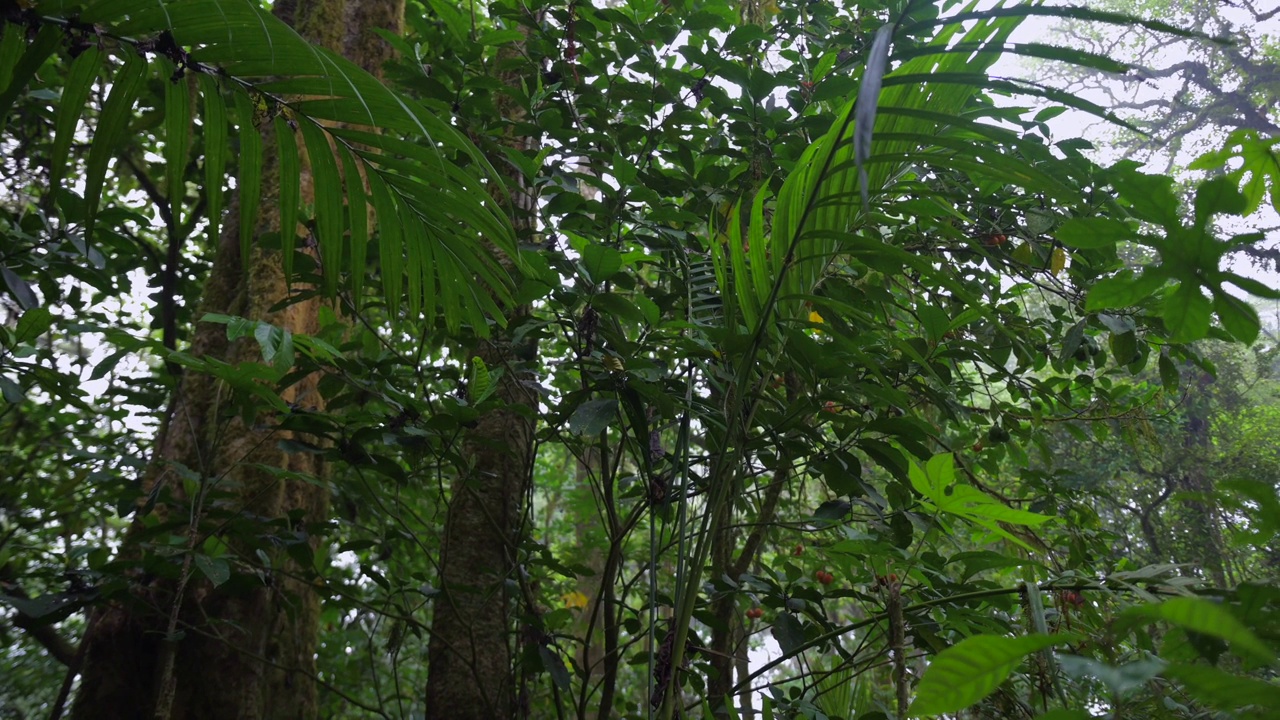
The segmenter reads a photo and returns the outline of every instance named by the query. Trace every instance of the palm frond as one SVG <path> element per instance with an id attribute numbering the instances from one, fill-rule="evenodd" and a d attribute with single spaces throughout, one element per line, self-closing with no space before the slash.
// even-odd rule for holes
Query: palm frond
<path id="1" fill-rule="evenodd" d="M 37 4 L 29 22 L 41 28 L 7 73 L 10 81 L 0 89 L 0 112 L 5 112 L 65 39 L 86 50 L 71 65 L 66 101 L 58 110 L 55 165 L 64 164 L 72 135 L 87 106 L 83 101 L 95 79 L 111 85 L 90 148 L 85 188 L 88 211 L 80 224 L 90 238 L 109 162 L 127 135 L 135 96 L 148 76 L 158 72 L 167 82 L 164 102 L 169 194 L 184 193 L 180 175 L 190 147 L 190 87 L 203 103 L 206 202 L 215 215 L 210 232 L 217 232 L 226 178 L 227 96 L 231 97 L 237 129 L 242 248 L 247 252 L 256 227 L 257 193 L 261 188 L 263 155 L 259 133 L 269 125 L 281 159 L 280 209 L 285 270 L 291 273 L 301 199 L 297 191 L 300 146 L 306 149 L 315 182 L 315 242 L 321 257 L 324 290 L 333 294 L 345 273 L 347 290 L 359 295 L 363 278 L 368 230 L 364 190 L 367 181 L 378 221 L 384 296 L 395 313 L 407 277 L 411 310 L 462 309 L 445 317 L 454 329 L 465 320 L 486 335 L 485 314 L 510 301 L 514 285 L 498 254 L 518 259 L 513 228 L 494 198 L 499 176 L 470 141 L 430 109 L 392 90 L 346 58 L 311 44 L 252 0 L 48 0 Z M 6 25 L 0 46 L 13 53 L 16 26 Z M 201 74 L 201 82 L 190 86 L 179 78 L 188 71 Z M 460 169 L 460 159 L 486 177 Z M 59 168 L 53 178 L 61 184 L 66 174 Z M 122 65 L 108 60 L 113 54 L 124 59 Z M 350 199 L 357 191 L 360 208 Z"/>

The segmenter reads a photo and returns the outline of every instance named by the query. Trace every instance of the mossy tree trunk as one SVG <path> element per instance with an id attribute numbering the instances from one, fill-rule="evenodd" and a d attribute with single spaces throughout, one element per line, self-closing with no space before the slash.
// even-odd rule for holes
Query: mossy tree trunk
<path id="1" fill-rule="evenodd" d="M 459 720 L 505 718 L 520 715 L 512 657 L 514 588 L 522 585 L 516 561 L 525 518 L 525 499 L 531 487 L 535 444 L 536 378 L 533 369 L 538 347 L 520 328 L 530 316 L 529 306 L 512 308 L 506 330 L 495 329 L 493 337 L 466 351 L 492 369 L 502 369 L 492 396 L 501 406 L 487 412 L 466 433 L 462 448 L 462 463 L 451 487 L 441 549 L 439 577 L 440 594 L 435 599 L 428 652 L 429 670 L 425 693 L 426 717 Z M 512 130 L 527 114 L 513 99 L 514 93 L 497 94 L 497 141 L 524 152 L 536 149 L 537 139 Z M 539 67 L 526 56 L 524 40 L 504 45 L 495 61 L 496 77 L 507 87 L 521 88 Z M 533 238 L 537 191 L 516 174 L 507 175 L 513 224 L 525 242 Z M 532 624 L 524 634 L 529 642 L 541 642 Z M 503 258 L 510 272 L 516 272 L 510 258 Z M 507 165 L 495 156 L 495 167 Z"/>
<path id="2" fill-rule="evenodd" d="M 317 711 L 314 663 L 319 601 L 303 570 L 278 549 L 267 554 L 272 567 L 266 567 L 246 544 L 229 540 L 233 567 L 254 568 L 215 587 L 191 560 L 217 528 L 244 521 L 268 544 L 305 543 L 314 551 L 317 541 L 305 528 L 328 519 L 328 491 L 324 484 L 290 478 L 321 478 L 324 470 L 316 454 L 285 451 L 280 444 L 292 434 L 272 427 L 282 418 L 243 415 L 225 384 L 207 375 L 188 373 L 181 380 L 157 443 L 149 486 L 165 499 L 153 515 L 170 524 L 159 536 L 144 519 L 128 531 L 122 556 L 141 561 L 136 582 L 118 598 L 93 612 L 84 642 L 81 685 L 71 716 L 76 719 L 199 718 L 313 718 Z M 298 334 L 316 331 L 319 299 L 289 302 L 291 291 L 278 254 L 255 247 L 246 267 L 241 256 L 237 219 L 228 219 L 198 313 L 210 312 L 261 320 Z M 404 0 L 278 0 L 272 10 L 309 40 L 341 53 L 377 75 L 391 53 L 373 29 L 400 30 Z M 250 341 L 228 342 L 223 325 L 204 323 L 196 327 L 190 353 L 235 364 L 261 361 L 260 350 Z M 266 158 L 258 235 L 279 231 L 277 161 L 270 151 Z M 293 408 L 323 409 L 315 374 L 299 380 L 281 394 Z M 303 163 L 302 202 L 312 202 L 312 181 Z M 163 559 L 163 537 L 184 536 Z"/>

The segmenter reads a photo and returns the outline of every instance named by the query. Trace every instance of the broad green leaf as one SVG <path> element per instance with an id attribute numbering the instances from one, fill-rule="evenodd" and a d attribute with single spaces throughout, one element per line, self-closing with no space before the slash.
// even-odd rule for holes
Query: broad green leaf
<path id="1" fill-rule="evenodd" d="M 227 108 L 217 80 L 202 73 L 199 77 L 204 112 L 203 117 L 204 149 L 204 185 L 210 247 L 218 247 L 222 219 L 225 175 L 228 141 Z"/>
<path id="2" fill-rule="evenodd" d="M 1227 214 L 1244 215 L 1248 202 L 1238 188 L 1236 183 L 1226 176 L 1216 176 L 1201 182 L 1197 188 L 1194 202 L 1196 226 L 1204 228 L 1215 214 Z"/>
<path id="3" fill-rule="evenodd" d="M 222 558 L 215 558 L 202 554 L 193 555 L 194 563 L 211 583 L 216 587 L 230 579 L 231 572 L 228 562 Z"/>
<path id="4" fill-rule="evenodd" d="M 1257 338 L 1261 329 L 1261 324 L 1257 311 L 1252 305 L 1221 290 L 1215 290 L 1213 304 L 1214 310 L 1223 326 L 1236 340 L 1251 345 Z"/>
<path id="5" fill-rule="evenodd" d="M 606 316 L 611 316 L 621 320 L 636 323 L 644 323 L 644 317 L 639 308 L 626 297 L 613 293 L 606 293 L 592 296 L 591 305 Z"/>
<path id="6" fill-rule="evenodd" d="M 86 242 L 92 242 L 94 225 L 98 208 L 101 203 L 106 171 L 109 162 L 120 150 L 125 143 L 126 133 L 131 120 L 136 96 L 142 86 L 147 67 L 145 60 L 133 53 L 126 53 L 124 64 L 112 80 L 112 87 L 103 106 L 97 127 L 93 135 L 86 168 L 84 197 L 87 212 L 84 221 L 84 235 Z"/>
<path id="7" fill-rule="evenodd" d="M 1116 275 L 1099 281 L 1090 288 L 1086 303 L 1086 309 L 1090 311 L 1125 308 L 1137 305 L 1163 287 L 1167 279 L 1163 273 L 1149 269 L 1136 277 L 1132 270 L 1126 269 Z"/>
<path id="8" fill-rule="evenodd" d="M 1219 638 L 1228 642 L 1236 653 L 1251 660 L 1262 662 L 1273 662 L 1276 654 L 1224 607 L 1208 600 L 1190 597 L 1176 597 L 1163 602 L 1143 605 L 1130 608 L 1122 615 L 1131 621 L 1165 621 L 1191 631 Z"/>
<path id="9" fill-rule="evenodd" d="M 1203 338 L 1207 334 L 1210 324 L 1212 304 L 1196 284 L 1183 281 L 1166 299 L 1163 311 L 1163 317 L 1172 342 L 1189 342 Z"/>
<path id="10" fill-rule="evenodd" d="M 0 278 L 23 310 L 33 309 L 39 305 L 38 298 L 28 282 L 8 267 L 0 266 Z"/>
<path id="11" fill-rule="evenodd" d="M 6 402 L 16 405 L 25 401 L 26 395 L 21 385 L 4 375 L 0 375 L 0 394 Z"/>
<path id="12" fill-rule="evenodd" d="M 88 106 L 88 98 L 101 67 L 102 53 L 96 46 L 91 45 L 72 62 L 58 107 L 55 125 L 55 135 L 50 158 L 50 186 L 55 192 L 60 188 L 68 167 L 70 150 L 80 118 Z"/>
<path id="13" fill-rule="evenodd" d="M 611 397 L 586 401 L 576 408 L 569 421 L 569 430 L 577 435 L 594 436 L 604 432 L 616 419 L 619 402 Z"/>
<path id="14" fill-rule="evenodd" d="M 1121 241 L 1128 241 L 1136 239 L 1136 233 L 1127 223 L 1113 219 L 1092 217 L 1080 217 L 1067 220 L 1055 233 L 1056 238 L 1066 245 L 1079 249 L 1093 249 L 1110 247 Z"/>
<path id="15" fill-rule="evenodd" d="M 1101 680 L 1115 697 L 1122 698 L 1136 689 L 1141 687 L 1167 667 L 1167 663 L 1157 658 L 1139 660 L 1116 667 L 1090 658 L 1067 654 L 1056 656 L 1058 664 L 1066 675 L 1076 679 L 1091 677 Z"/>
<path id="16" fill-rule="evenodd" d="M 1245 291 L 1260 298 L 1271 299 L 1275 300 L 1280 298 L 1280 288 L 1269 286 L 1254 279 L 1242 276 L 1232 273 L 1225 273 L 1223 277 L 1223 282 L 1233 284 Z"/>
<path id="17" fill-rule="evenodd" d="M 1060 644 L 1071 642 L 1074 638 L 1068 635 L 1030 635 L 1022 637 L 983 636 L 969 638 L 941 652 L 932 660 L 916 688 L 916 696 L 909 709 L 909 717 L 925 717 L 958 712 L 980 701 L 996 689 L 1027 655 Z"/>
<path id="18" fill-rule="evenodd" d="M 1216 667 L 1199 665 L 1172 665 L 1164 669 L 1163 675 L 1180 683 L 1193 698 L 1219 710 L 1233 710 L 1252 705 L 1260 710 L 1273 712 L 1280 707 L 1280 686 L 1262 680 L 1230 673 Z"/>
<path id="19" fill-rule="evenodd" d="M 1158 368 L 1162 384 L 1166 389 L 1172 391 L 1177 389 L 1180 381 L 1180 373 L 1177 367 L 1165 352 L 1161 352 L 1158 363 Z"/>
<path id="20" fill-rule="evenodd" d="M 53 315 L 46 307 L 32 307 L 23 312 L 14 330 L 14 344 L 19 344 L 31 342 L 48 332 L 53 322 Z"/>
<path id="21" fill-rule="evenodd" d="M 771 634 L 778 644 L 784 655 L 792 654 L 803 645 L 805 637 L 803 627 L 799 619 L 790 612 L 779 612 L 771 627 Z"/>
<path id="22" fill-rule="evenodd" d="M 1118 365 L 1128 365 L 1138 354 L 1137 336 L 1134 331 L 1120 333 L 1111 333 L 1109 339 L 1109 345 L 1113 358 Z"/>
<path id="23" fill-rule="evenodd" d="M 301 167 L 297 142 L 289 120 L 278 116 L 273 123 L 279 166 L 277 178 L 279 186 L 279 239 L 286 282 L 292 282 L 300 197 Z"/>
<path id="24" fill-rule="evenodd" d="M 599 243 L 591 243 L 582 251 L 582 266 L 589 280 L 596 285 L 602 284 L 622 268 L 622 258 L 618 250 Z"/>

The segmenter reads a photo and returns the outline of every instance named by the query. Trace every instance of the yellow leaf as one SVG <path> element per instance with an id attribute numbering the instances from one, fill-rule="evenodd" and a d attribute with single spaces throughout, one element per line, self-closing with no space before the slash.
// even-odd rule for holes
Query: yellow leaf
<path id="1" fill-rule="evenodd" d="M 561 599 L 566 608 L 577 608 L 581 609 L 587 607 L 589 600 L 586 595 L 578 591 L 573 591 L 563 595 Z"/>
<path id="2" fill-rule="evenodd" d="M 603 364 L 609 371 L 620 372 L 625 369 L 622 360 L 615 356 L 605 356 L 603 359 Z"/>
<path id="3" fill-rule="evenodd" d="M 822 316 L 816 311 L 810 311 L 809 316 L 809 321 L 812 323 L 821 324 L 825 322 Z"/>
<path id="4" fill-rule="evenodd" d="M 1065 250 L 1060 247 L 1055 247 L 1052 252 L 1050 263 L 1050 270 L 1055 276 L 1060 274 L 1065 268 L 1067 257 Z"/>
<path id="5" fill-rule="evenodd" d="M 781 12 L 776 0 L 767 0 L 762 7 L 765 13 L 769 15 L 775 15 Z"/>

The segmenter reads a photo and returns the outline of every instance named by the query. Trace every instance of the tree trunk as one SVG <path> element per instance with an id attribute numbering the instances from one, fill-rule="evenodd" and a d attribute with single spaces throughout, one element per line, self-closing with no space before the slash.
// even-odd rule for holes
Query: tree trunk
<path id="1" fill-rule="evenodd" d="M 511 647 L 511 587 L 524 584 L 517 567 L 517 551 L 523 531 L 524 503 L 532 478 L 536 405 L 536 379 L 531 369 L 537 353 L 536 343 L 518 331 L 531 310 L 526 306 L 513 308 L 506 331 L 495 329 L 492 339 L 481 342 L 469 355 L 479 356 L 487 367 L 503 371 L 492 397 L 502 405 L 485 413 L 466 434 L 462 449 L 463 464 L 452 484 L 442 541 L 439 577 L 440 594 L 435 598 L 428 654 L 429 669 L 426 693 L 426 718 L 491 720 L 516 716 L 518 707 Z M 538 66 L 526 57 L 524 40 L 503 45 L 496 60 L 497 78 L 505 85 L 518 89 Z M 506 178 L 511 195 L 513 224 L 523 240 L 530 240 L 536 208 L 536 191 L 515 174 Z M 513 124 L 525 117 L 525 110 L 515 104 L 510 93 L 497 96 L 498 122 Z M 536 140 L 507 131 L 503 142 L 523 152 L 534 148 Z M 515 270 L 509 258 L 502 258 L 509 271 Z M 495 158 L 495 167 L 507 166 Z"/>
<path id="2" fill-rule="evenodd" d="M 325 486 L 291 478 L 321 476 L 324 470 L 315 454 L 285 451 L 278 442 L 294 436 L 288 431 L 269 429 L 277 418 L 240 414 L 226 386 L 210 376 L 187 372 L 175 393 L 168 419 L 157 440 L 155 461 L 147 483 L 171 501 L 157 507 L 156 516 L 184 525 L 168 532 L 186 535 L 179 555 L 139 521 L 128 532 L 121 556 L 145 561 L 127 595 L 92 612 L 85 639 L 82 679 L 71 717 L 86 720 L 157 718 L 311 718 L 316 716 L 315 649 L 319 601 L 304 573 L 283 551 L 270 550 L 270 567 L 261 567 L 253 549 L 230 540 L 232 564 L 255 568 L 215 587 L 194 564 L 191 555 L 228 523 L 250 521 L 266 546 L 305 543 L 314 551 L 318 541 L 306 533 L 306 524 L 326 521 L 329 495 Z M 200 310 L 265 321 L 295 333 L 314 333 L 320 301 L 312 298 L 283 306 L 291 293 L 277 253 L 255 249 L 244 272 L 236 219 L 226 221 Z M 391 53 L 372 28 L 400 29 L 404 0 L 277 0 L 273 11 L 313 42 L 342 53 L 376 74 Z M 227 342 L 225 326 L 206 323 L 196 326 L 190 354 L 235 364 L 261 361 L 258 348 L 250 341 Z M 257 222 L 258 235 L 279 230 L 278 163 L 270 150 L 264 161 L 262 213 Z M 293 407 L 323 409 L 314 374 L 286 388 L 281 397 Z M 313 200 L 311 174 L 303 163 L 302 202 Z"/>
<path id="3" fill-rule="evenodd" d="M 536 398 L 528 383 L 527 359 L 533 348 L 518 346 L 502 337 L 483 342 L 475 352 L 488 367 L 504 369 L 494 396 L 507 406 L 485 413 L 467 435 L 462 448 L 466 466 L 454 482 L 442 541 L 439 594 L 436 598 L 429 649 L 429 671 L 426 696 L 427 718 L 488 719 L 512 717 L 516 708 L 511 662 L 508 581 L 518 583 L 516 560 L 524 496 L 528 490 L 533 456 L 533 408 Z"/>

